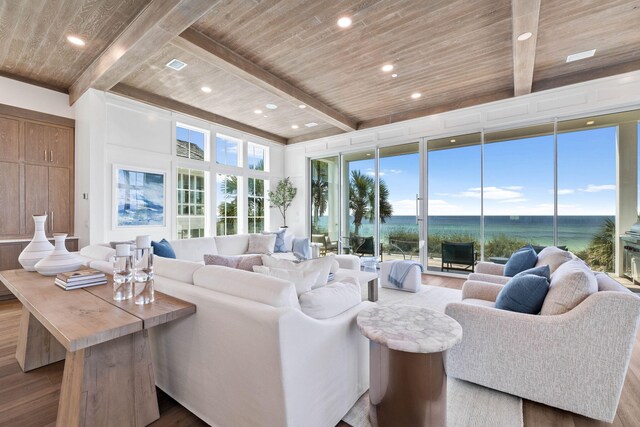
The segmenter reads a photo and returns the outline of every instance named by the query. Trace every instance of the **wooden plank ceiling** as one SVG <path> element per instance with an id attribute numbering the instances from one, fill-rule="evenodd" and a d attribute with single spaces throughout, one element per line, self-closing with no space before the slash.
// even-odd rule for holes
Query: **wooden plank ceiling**
<path id="1" fill-rule="evenodd" d="M 200 0 L 173 0 L 169 7 L 160 0 L 34 0 L 0 2 L 0 74 L 65 91 L 72 87 L 73 102 L 88 85 L 209 119 L 218 118 L 221 123 L 253 134 L 291 143 L 360 128 L 365 128 L 511 97 L 559 86 L 640 69 L 640 0 L 537 0 L 534 7 L 526 0 L 320 0 L 240 0 L 205 3 Z M 112 66 L 117 71 L 106 77 L 90 71 L 105 69 L 102 59 L 122 43 L 133 50 Z M 596 48 L 595 57 L 566 64 L 567 55 Z M 88 43 L 83 49 L 72 46 L 64 40 L 69 34 L 79 35 Z M 164 65 L 175 57 L 189 65 L 179 72 Z M 344 15 L 354 20 L 350 28 L 340 29 L 335 22 Z M 163 34 L 154 49 L 145 48 L 158 30 Z M 522 43 L 515 38 L 528 30 L 533 36 Z M 385 63 L 395 66 L 391 73 L 380 70 Z M 266 104 L 277 104 L 277 110 L 266 109 Z M 211 89 L 210 93 L 201 92 L 203 85 Z"/>

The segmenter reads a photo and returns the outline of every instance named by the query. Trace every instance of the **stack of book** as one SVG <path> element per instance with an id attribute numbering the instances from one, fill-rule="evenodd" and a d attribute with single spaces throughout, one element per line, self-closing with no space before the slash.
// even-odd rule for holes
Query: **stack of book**
<path id="1" fill-rule="evenodd" d="M 107 282 L 106 275 L 101 271 L 93 269 L 83 269 L 71 272 L 59 273 L 56 277 L 55 284 L 64 289 L 67 290 L 77 289 L 90 286 L 106 284 Z"/>

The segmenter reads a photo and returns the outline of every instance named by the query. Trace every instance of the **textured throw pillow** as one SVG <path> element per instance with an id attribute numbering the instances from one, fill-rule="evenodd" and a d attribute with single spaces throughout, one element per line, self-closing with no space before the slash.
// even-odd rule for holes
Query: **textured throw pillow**
<path id="1" fill-rule="evenodd" d="M 581 260 L 577 259 L 563 263 L 553 274 L 548 293 L 542 306 L 540 314 L 545 315 L 554 315 L 566 313 L 575 307 L 590 295 L 598 291 L 598 285 L 596 276 Z"/>
<path id="2" fill-rule="evenodd" d="M 262 265 L 262 260 L 261 255 L 230 256 L 220 255 L 204 255 L 204 261 L 205 265 L 216 265 L 249 271 L 253 271 L 253 267 Z"/>
<path id="3" fill-rule="evenodd" d="M 538 255 L 538 260 L 535 266 L 545 265 L 549 265 L 552 274 L 563 264 L 573 259 L 571 253 L 554 246 L 549 246 L 540 251 Z"/>
<path id="4" fill-rule="evenodd" d="M 544 277 L 548 282 L 550 279 L 550 267 L 547 265 L 543 265 L 545 266 L 541 266 L 528 269 L 521 272 L 515 275 L 514 277 L 517 277 L 523 275 L 529 274 Z"/>
<path id="5" fill-rule="evenodd" d="M 305 237 L 303 238 L 299 238 L 293 237 L 293 244 L 292 251 L 303 259 L 307 260 L 311 258 L 311 248 L 309 243 L 309 239 Z"/>
<path id="6" fill-rule="evenodd" d="M 248 248 L 246 253 L 251 254 L 267 254 L 273 252 L 276 240 L 276 234 L 249 234 L 249 239 Z"/>
<path id="7" fill-rule="evenodd" d="M 271 252 L 276 253 L 281 253 L 290 252 L 286 247 L 285 236 L 287 229 L 281 229 L 280 231 L 274 232 L 269 232 L 263 231 L 262 234 L 265 235 L 275 235 L 276 237 L 274 247 Z"/>
<path id="8" fill-rule="evenodd" d="M 504 269 L 504 276 L 512 277 L 521 272 L 535 266 L 538 259 L 535 250 L 530 246 L 526 246 L 513 253 L 507 262 Z"/>
<path id="9" fill-rule="evenodd" d="M 496 299 L 495 308 L 529 314 L 539 314 L 549 288 L 549 279 L 541 275 L 531 274 L 526 274 L 522 272 L 511 278 L 500 291 Z"/>
<path id="10" fill-rule="evenodd" d="M 176 259 L 176 255 L 174 250 L 171 245 L 166 239 L 162 239 L 160 242 L 152 241 L 151 244 L 153 248 L 153 254 L 160 257 Z"/>
<path id="11" fill-rule="evenodd" d="M 289 228 L 281 228 L 281 230 L 285 230 L 284 238 L 284 242 L 285 252 L 292 252 L 293 250 L 293 242 L 294 236 L 293 232 L 291 232 Z"/>
<path id="12" fill-rule="evenodd" d="M 356 280 L 352 278 L 344 278 L 341 282 L 337 282 L 302 294 L 299 298 L 301 309 L 306 315 L 316 319 L 327 319 L 338 315 L 361 303 L 361 294 L 360 287 Z"/>
<path id="13" fill-rule="evenodd" d="M 262 264 L 271 268 L 280 268 L 289 270 L 318 271 L 318 276 L 313 286 L 313 288 L 325 285 L 327 282 L 332 265 L 335 260 L 333 255 L 312 259 L 297 263 L 286 259 L 280 259 L 267 255 L 262 255 Z"/>
<path id="14" fill-rule="evenodd" d="M 261 266 L 254 266 L 253 271 L 257 273 L 289 281 L 295 285 L 297 294 L 299 296 L 303 293 L 310 291 L 317 279 L 318 271 L 289 270 L 281 268 Z"/>

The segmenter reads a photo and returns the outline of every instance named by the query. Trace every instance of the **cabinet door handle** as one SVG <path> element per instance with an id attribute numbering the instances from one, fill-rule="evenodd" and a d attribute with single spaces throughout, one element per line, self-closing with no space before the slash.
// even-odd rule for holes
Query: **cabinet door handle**
<path id="1" fill-rule="evenodd" d="M 51 225 L 50 223 L 51 227 L 51 231 L 53 232 L 54 228 L 54 213 L 55 212 L 51 211 Z"/>
<path id="2" fill-rule="evenodd" d="M 50 162 L 51 162 L 55 161 L 53 159 L 53 152 L 54 151 L 50 150 Z"/>
<path id="3" fill-rule="evenodd" d="M 44 160 L 46 163 L 47 159 L 47 151 L 45 148 L 44 153 Z"/>

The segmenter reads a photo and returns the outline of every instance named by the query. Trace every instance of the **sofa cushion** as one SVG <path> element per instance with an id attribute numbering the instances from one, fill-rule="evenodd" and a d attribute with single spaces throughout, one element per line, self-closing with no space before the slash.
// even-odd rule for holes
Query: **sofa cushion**
<path id="1" fill-rule="evenodd" d="M 171 245 L 166 239 L 162 239 L 162 240 L 158 242 L 154 241 L 150 242 L 153 248 L 153 254 L 159 257 L 175 259 L 176 258 L 176 254 Z"/>
<path id="2" fill-rule="evenodd" d="M 248 247 L 246 253 L 251 254 L 269 254 L 274 251 L 274 247 L 277 237 L 275 234 L 249 234 Z"/>
<path id="3" fill-rule="evenodd" d="M 547 265 L 542 265 L 544 266 L 535 267 L 525 270 L 515 275 L 514 277 L 519 277 L 517 276 L 523 275 L 530 274 L 543 277 L 547 279 L 547 281 L 550 281 L 550 267 Z"/>
<path id="4" fill-rule="evenodd" d="M 306 237 L 300 238 L 295 238 L 294 236 L 292 251 L 304 259 L 307 260 L 311 258 L 311 250 L 309 240 L 310 239 Z"/>
<path id="5" fill-rule="evenodd" d="M 535 266 L 538 258 L 534 249 L 529 245 L 514 252 L 507 262 L 504 268 L 504 275 L 507 276 L 512 277 L 521 272 Z"/>
<path id="6" fill-rule="evenodd" d="M 215 291 L 269 305 L 275 307 L 288 307 L 300 309 L 298 298 L 294 284 L 289 281 L 240 270 L 211 265 L 202 267 L 193 273 L 193 285 Z"/>
<path id="7" fill-rule="evenodd" d="M 575 307 L 590 295 L 598 291 L 598 286 L 597 280 L 593 272 L 579 259 L 575 259 L 564 263 L 552 274 L 549 290 L 542 306 L 540 314 L 545 315 L 554 315 L 566 313 Z"/>
<path id="8" fill-rule="evenodd" d="M 263 231 L 262 235 L 263 234 L 268 235 L 275 235 L 275 240 L 274 247 L 268 252 L 277 253 L 281 253 L 290 252 L 286 246 L 286 242 L 285 237 L 287 229 L 282 229 L 276 232 L 269 232 Z M 251 248 L 251 240 L 249 245 Z M 267 252 L 262 252 L 265 253 Z"/>
<path id="9" fill-rule="evenodd" d="M 115 255 L 116 252 L 115 249 L 101 245 L 90 245 L 83 248 L 79 251 L 80 255 L 94 260 L 109 261 L 111 257 Z"/>
<path id="10" fill-rule="evenodd" d="M 345 278 L 343 282 L 337 282 L 302 294 L 299 298 L 301 309 L 306 315 L 316 319 L 327 319 L 338 315 L 361 303 L 361 296 L 360 287 L 354 279 Z"/>
<path id="11" fill-rule="evenodd" d="M 166 277 L 181 282 L 189 284 L 193 284 L 193 276 L 194 272 L 203 267 L 203 264 L 195 262 L 183 260 L 159 257 L 154 260 L 154 272 L 156 275 Z"/>
<path id="12" fill-rule="evenodd" d="M 212 255 L 208 254 L 203 257 L 205 265 L 214 265 L 221 266 L 253 272 L 253 267 L 257 265 L 262 265 L 262 260 L 261 256 L 257 254 L 241 256 Z"/>
<path id="13" fill-rule="evenodd" d="M 257 273 L 290 281 L 295 285 L 297 294 L 299 296 L 303 293 L 310 291 L 317 279 L 319 272 L 311 270 L 307 271 L 299 270 L 290 270 L 273 267 L 267 267 L 261 265 L 253 267 L 253 271 Z"/>
<path id="14" fill-rule="evenodd" d="M 220 236 L 216 236 L 215 238 L 217 249 L 217 253 L 221 255 L 238 255 L 247 253 L 248 249 L 249 241 L 249 234 L 237 234 L 239 235 Z"/>
<path id="15" fill-rule="evenodd" d="M 537 259 L 536 266 L 549 265 L 552 274 L 564 263 L 573 259 L 571 253 L 554 246 L 550 246 L 541 250 L 539 254 Z"/>
<path id="16" fill-rule="evenodd" d="M 202 261 L 205 254 L 218 254 L 215 237 L 205 237 L 203 238 L 181 239 L 170 241 L 176 255 L 176 258 L 189 261 L 198 262 Z"/>
<path id="17" fill-rule="evenodd" d="M 315 287 L 326 285 L 333 262 L 335 260 L 332 255 L 308 260 L 296 263 L 288 260 L 280 259 L 267 255 L 263 255 L 262 258 L 263 265 L 270 267 L 281 268 L 291 270 L 316 271 L 318 272 L 318 276 L 314 284 Z"/>
<path id="18" fill-rule="evenodd" d="M 539 314 L 549 288 L 549 279 L 543 275 L 529 274 L 522 272 L 509 280 L 499 292 L 495 302 L 495 307 L 499 309 L 529 314 Z"/>

